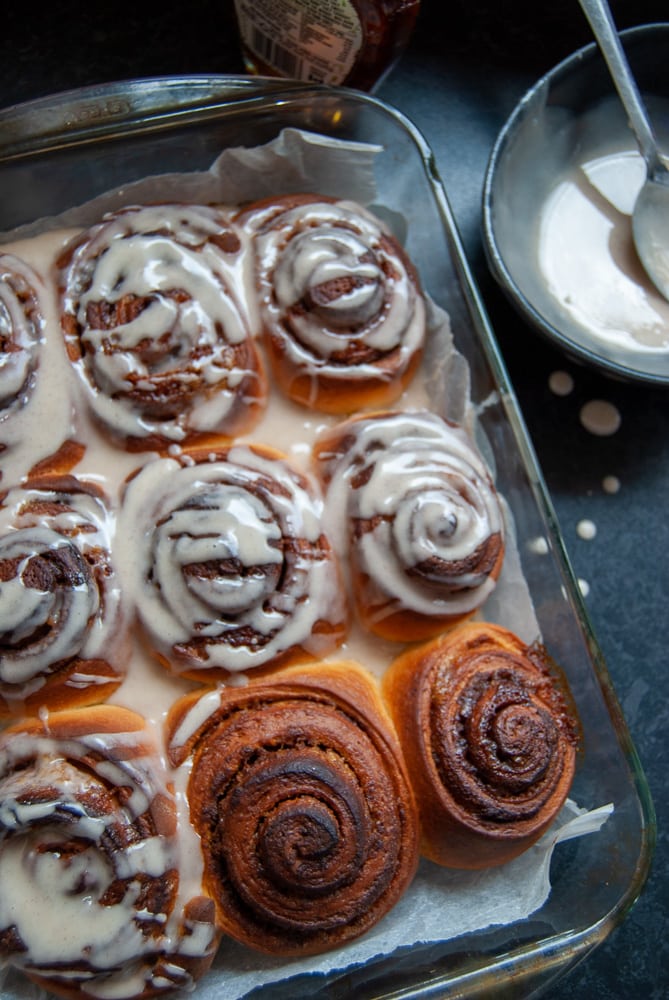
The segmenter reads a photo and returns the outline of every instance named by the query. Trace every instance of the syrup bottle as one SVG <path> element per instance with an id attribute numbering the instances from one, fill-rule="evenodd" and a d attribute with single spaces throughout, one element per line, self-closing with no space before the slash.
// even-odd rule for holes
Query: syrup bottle
<path id="1" fill-rule="evenodd" d="M 247 70 L 254 74 L 285 77 L 311 82 L 347 86 L 370 91 L 390 69 L 407 44 L 419 12 L 420 0 L 234 0 L 243 56 Z"/>

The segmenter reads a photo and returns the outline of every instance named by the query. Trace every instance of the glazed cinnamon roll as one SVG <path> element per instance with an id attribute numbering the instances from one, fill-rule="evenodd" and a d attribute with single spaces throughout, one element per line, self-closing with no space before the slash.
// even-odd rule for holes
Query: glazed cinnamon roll
<path id="1" fill-rule="evenodd" d="M 218 209 L 192 205 L 133 206 L 109 215 L 70 245 L 58 261 L 62 299 L 62 322 L 66 346 L 93 414 L 116 440 L 135 450 L 151 450 L 211 433 L 233 436 L 249 429 L 259 417 L 265 399 L 266 381 L 253 338 L 253 319 L 246 306 L 251 279 L 246 277 L 249 258 L 244 235 Z"/>
<path id="2" fill-rule="evenodd" d="M 292 400 L 313 409 L 337 413 L 387 404 L 399 396 L 416 371 L 424 344 L 426 316 L 425 302 L 414 266 L 395 237 L 374 215 L 356 203 L 312 195 L 289 195 L 252 204 L 239 217 L 240 223 L 253 234 L 265 341 L 278 384 Z"/>
<path id="3" fill-rule="evenodd" d="M 123 500 L 122 533 L 134 558 L 129 592 L 151 646 L 170 671 L 210 683 L 233 674 L 326 655 L 341 643 L 347 627 L 346 602 L 339 569 L 321 522 L 322 500 L 313 482 L 293 468 L 283 455 L 263 446 L 237 444 L 217 452 L 192 452 L 147 463 L 129 482 Z"/>
<path id="4" fill-rule="evenodd" d="M 206 885 L 216 904 L 219 927 L 232 937 L 264 952 L 281 955 L 309 955 L 343 945 L 367 931 L 396 904 L 414 876 L 417 862 L 418 828 L 414 801 L 397 741 L 374 684 L 358 665 L 341 662 L 290 668 L 265 681 L 254 681 L 244 688 L 220 689 L 189 695 L 176 704 L 169 720 L 169 752 L 174 765 L 189 767 L 188 794 L 192 821 L 201 838 Z"/>
<path id="5" fill-rule="evenodd" d="M 578 732 L 573 706 L 544 649 L 539 646 L 528 647 L 515 634 L 494 624 L 469 622 L 425 645 L 410 649 L 392 664 L 382 681 L 384 696 L 396 725 L 417 798 L 421 820 L 423 854 L 445 866 L 476 869 L 508 862 L 532 845 L 548 828 L 566 800 L 574 775 Z"/>
<path id="6" fill-rule="evenodd" d="M 11 415 L 24 404 L 31 394 L 36 376 L 44 323 L 39 300 L 38 287 L 40 283 L 38 277 L 27 264 L 12 254 L 0 252 L 0 450 L 4 450 L 6 431 L 4 424 Z"/>
<path id="7" fill-rule="evenodd" d="M 345 532 L 336 543 L 348 556 L 357 609 L 365 627 L 390 640 L 409 641 L 425 639 L 471 615 L 482 605 L 494 586 L 502 565 L 505 543 L 502 511 L 491 476 L 479 453 L 464 430 L 427 411 L 398 411 L 351 418 L 323 433 L 316 442 L 314 452 L 333 517 L 344 523 Z"/>
<path id="8" fill-rule="evenodd" d="M 176 809 L 160 754 L 141 717 L 119 707 L 98 706 L 50 714 L 47 718 L 15 725 L 0 736 L 0 964 L 14 966 L 44 989 L 67 998 L 117 997 L 132 1000 L 192 986 L 211 964 L 217 940 L 212 902 L 201 894 L 201 883 L 189 885 L 183 877 L 183 847 Z"/>
<path id="9" fill-rule="evenodd" d="M 0 506 L 0 715 L 32 713 L 42 708 L 64 708 L 104 701 L 123 681 L 127 654 L 125 616 L 118 573 L 111 552 L 111 514 L 106 497 L 97 485 L 69 475 L 35 477 L 4 494 Z"/>

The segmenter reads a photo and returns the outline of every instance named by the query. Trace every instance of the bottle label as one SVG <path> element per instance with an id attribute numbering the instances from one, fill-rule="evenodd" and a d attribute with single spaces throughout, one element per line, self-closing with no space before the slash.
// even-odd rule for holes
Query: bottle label
<path id="1" fill-rule="evenodd" d="M 241 42 L 251 54 L 281 75 L 304 81 L 334 85 L 342 83 L 352 68 L 362 43 L 362 29 L 358 14 L 350 0 L 300 0 L 299 4 L 291 0 L 235 0 Z"/>

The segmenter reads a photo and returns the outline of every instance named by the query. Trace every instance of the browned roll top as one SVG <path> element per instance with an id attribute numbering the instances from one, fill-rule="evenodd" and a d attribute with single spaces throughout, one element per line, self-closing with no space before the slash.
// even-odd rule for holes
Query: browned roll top
<path id="1" fill-rule="evenodd" d="M 189 789 L 192 821 L 202 838 L 207 886 L 216 903 L 222 930 L 261 951 L 284 955 L 305 955 L 337 947 L 367 931 L 395 904 L 412 879 L 417 861 L 417 819 L 401 755 L 375 689 L 360 669 L 344 663 L 286 670 L 270 682 L 256 682 L 243 689 L 210 692 L 211 706 L 204 722 L 201 696 L 194 695 L 179 704 L 172 716 L 172 755 L 176 761 L 193 760 Z M 190 731 L 190 715 L 200 722 L 196 731 Z"/>
<path id="2" fill-rule="evenodd" d="M 384 679 L 384 692 L 399 733 L 420 807 L 424 854 L 443 865 L 466 868 L 478 868 L 509 861 L 535 842 L 549 826 L 566 799 L 573 778 L 576 753 L 576 724 L 543 650 L 525 645 L 517 636 L 498 626 L 472 622 L 397 658 Z"/>

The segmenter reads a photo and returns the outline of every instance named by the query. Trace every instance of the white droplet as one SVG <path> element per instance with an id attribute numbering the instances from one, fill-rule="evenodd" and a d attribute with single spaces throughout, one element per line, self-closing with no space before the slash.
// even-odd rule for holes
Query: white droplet
<path id="1" fill-rule="evenodd" d="M 587 581 L 579 577 L 578 584 L 579 588 L 581 592 L 582 596 L 587 597 L 590 591 L 590 587 Z"/>
<path id="2" fill-rule="evenodd" d="M 538 536 L 529 540 L 528 547 L 531 552 L 535 554 L 542 555 L 548 553 L 548 544 L 547 539 L 543 536 Z"/>
<path id="3" fill-rule="evenodd" d="M 621 415 L 617 408 L 609 402 L 601 400 L 591 400 L 583 406 L 580 412 L 580 420 L 585 429 L 591 433 L 600 436 L 608 436 L 613 434 L 619 429 L 621 422 Z"/>
<path id="4" fill-rule="evenodd" d="M 603 480 L 602 485 L 605 492 L 611 494 L 615 494 L 620 490 L 621 486 L 620 480 L 615 475 L 607 475 Z"/>
<path id="5" fill-rule="evenodd" d="M 571 375 L 567 372 L 559 370 L 550 374 L 548 382 L 550 390 L 555 394 L 559 396 L 566 396 L 570 394 L 574 387 L 574 381 Z"/>
<path id="6" fill-rule="evenodd" d="M 580 538 L 587 540 L 592 540 L 595 536 L 597 531 L 596 526 L 590 519 L 582 519 L 577 526 L 577 532 Z"/>

